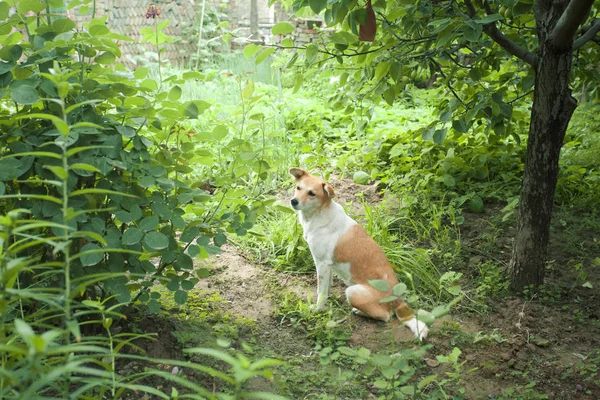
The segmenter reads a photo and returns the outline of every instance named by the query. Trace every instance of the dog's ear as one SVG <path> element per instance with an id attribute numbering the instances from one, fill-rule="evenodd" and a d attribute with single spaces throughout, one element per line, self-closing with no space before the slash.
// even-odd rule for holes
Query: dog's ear
<path id="1" fill-rule="evenodd" d="M 302 169 L 298 168 L 290 168 L 289 171 L 290 174 L 295 177 L 296 180 L 298 180 L 302 177 L 306 175 L 308 175 L 306 171 Z"/>
<path id="2" fill-rule="evenodd" d="M 327 194 L 329 198 L 333 198 L 335 195 L 335 191 L 334 193 L 333 187 L 326 183 L 323 183 L 323 189 L 326 194 Z"/>

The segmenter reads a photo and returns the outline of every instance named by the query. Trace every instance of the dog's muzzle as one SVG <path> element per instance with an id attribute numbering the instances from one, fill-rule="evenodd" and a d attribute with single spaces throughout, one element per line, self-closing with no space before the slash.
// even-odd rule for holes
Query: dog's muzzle
<path id="1" fill-rule="evenodd" d="M 292 207 L 295 208 L 297 207 L 299 203 L 297 199 L 293 198 L 290 202 Z"/>

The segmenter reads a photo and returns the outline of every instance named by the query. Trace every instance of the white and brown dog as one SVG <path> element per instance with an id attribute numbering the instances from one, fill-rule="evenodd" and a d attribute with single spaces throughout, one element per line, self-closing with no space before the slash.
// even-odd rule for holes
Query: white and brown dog
<path id="1" fill-rule="evenodd" d="M 316 265 L 318 280 L 316 309 L 323 309 L 332 281 L 333 272 L 347 284 L 346 296 L 354 311 L 371 318 L 388 322 L 391 316 L 392 307 L 396 316 L 421 340 L 427 336 L 428 330 L 426 324 L 416 318 L 410 306 L 401 298 L 391 302 L 379 302 L 382 298 L 390 296 L 391 292 L 381 292 L 369 285 L 368 280 L 386 280 L 391 288 L 398 283 L 397 276 L 383 251 L 358 223 L 348 216 L 340 205 L 331 199 L 335 196 L 333 188 L 320 178 L 309 174 L 300 168 L 292 168 L 288 171 L 296 178 L 296 187 L 294 196 L 291 200 L 291 206 L 298 211 L 300 223 L 304 231 L 304 238 L 308 244 Z"/>

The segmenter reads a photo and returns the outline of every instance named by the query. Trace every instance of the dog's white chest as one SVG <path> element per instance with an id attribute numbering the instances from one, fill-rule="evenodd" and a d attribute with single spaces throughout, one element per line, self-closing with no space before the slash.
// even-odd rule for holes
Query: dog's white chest
<path id="1" fill-rule="evenodd" d="M 335 263 L 334 258 L 334 254 L 336 246 L 340 238 L 350 230 L 353 226 L 357 224 L 353 219 L 346 215 L 342 207 L 338 204 L 332 201 L 330 207 L 322 212 L 309 218 L 304 215 L 300 214 L 300 221 L 304 230 L 304 236 L 308 244 L 316 264 L 318 265 L 323 264 L 331 266 L 339 277 L 347 283 L 350 281 L 350 265 L 346 263 Z"/>

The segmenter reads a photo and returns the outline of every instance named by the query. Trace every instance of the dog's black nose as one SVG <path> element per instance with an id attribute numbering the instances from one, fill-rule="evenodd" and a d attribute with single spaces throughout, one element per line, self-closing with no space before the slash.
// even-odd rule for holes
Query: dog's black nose
<path id="1" fill-rule="evenodd" d="M 294 198 L 294 199 L 291 200 L 291 205 L 294 207 L 298 205 L 298 200 Z"/>

